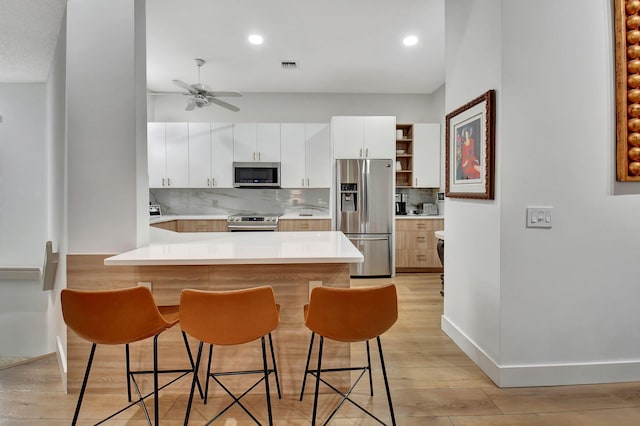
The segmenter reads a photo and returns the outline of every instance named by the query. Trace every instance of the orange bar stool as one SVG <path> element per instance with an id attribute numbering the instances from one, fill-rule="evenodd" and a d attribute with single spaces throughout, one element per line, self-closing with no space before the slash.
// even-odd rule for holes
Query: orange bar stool
<path id="1" fill-rule="evenodd" d="M 319 387 L 320 381 L 343 397 L 326 420 L 325 425 L 330 421 L 344 402 L 348 401 L 381 424 L 385 423 L 349 397 L 364 374 L 368 372 L 369 378 L 370 393 L 373 397 L 373 390 L 370 355 L 369 340 L 376 338 L 386 391 L 392 425 L 396 425 L 393 407 L 380 338 L 380 336 L 394 325 L 397 320 L 397 293 L 395 284 L 364 288 L 344 288 L 316 287 L 312 290 L 309 304 L 304 306 L 305 324 L 312 332 L 300 397 L 302 402 L 308 374 L 316 377 L 313 411 L 312 426 L 316 421 Z M 322 369 L 322 359 L 324 338 L 342 342 L 366 342 L 367 365 L 360 367 L 353 367 Z M 340 371 L 362 371 L 348 392 L 344 393 L 321 377 L 321 373 Z M 312 350 L 316 334 L 320 336 L 317 365 L 315 369 L 309 368 Z"/>
<path id="2" fill-rule="evenodd" d="M 203 343 L 208 343 L 211 350 L 214 345 L 237 345 L 252 342 L 260 338 L 261 342 L 263 369 L 225 372 L 211 372 L 211 351 L 209 356 L 209 364 L 207 370 L 207 384 L 205 388 L 205 404 L 209 379 L 213 379 L 234 400 L 206 424 L 210 424 L 221 416 L 236 403 L 258 424 L 261 424 L 240 400 L 264 380 L 269 423 L 273 425 L 270 394 L 269 375 L 274 372 L 279 399 L 281 396 L 278 375 L 271 334 L 279 325 L 279 308 L 276 304 L 273 289 L 267 286 L 228 291 L 207 291 L 183 289 L 181 295 L 180 307 L 181 329 L 200 342 L 195 365 L 195 371 L 190 393 L 184 425 L 188 424 L 192 401 L 202 354 Z M 234 394 L 220 381 L 219 377 L 241 374 L 262 374 L 259 380 L 238 397 Z M 265 336 L 268 336 L 271 353 L 272 368 L 269 368 L 267 361 Z"/>
<path id="3" fill-rule="evenodd" d="M 147 421 L 151 422 L 144 400 L 149 396 L 154 395 L 154 423 L 159 425 L 158 391 L 193 371 L 194 363 L 186 336 L 183 331 L 183 337 L 192 369 L 158 370 L 158 361 L 157 340 L 160 333 L 172 327 L 179 322 L 179 306 L 156 306 L 151 291 L 145 287 L 133 287 L 122 289 L 98 291 L 86 291 L 63 289 L 61 293 L 61 302 L 63 317 L 67 326 L 82 338 L 92 343 L 84 377 L 73 418 L 72 425 L 76 424 L 84 396 L 97 345 L 125 345 L 127 384 L 128 397 L 130 404 L 104 419 L 100 423 L 110 419 L 138 403 L 142 405 Z M 129 344 L 146 339 L 153 336 L 153 371 L 134 371 L 130 370 Z M 135 374 L 153 374 L 154 390 L 143 396 L 135 379 Z M 183 373 L 161 387 L 158 386 L 158 373 Z M 131 402 L 131 383 L 132 381 L 138 394 L 138 400 Z"/>

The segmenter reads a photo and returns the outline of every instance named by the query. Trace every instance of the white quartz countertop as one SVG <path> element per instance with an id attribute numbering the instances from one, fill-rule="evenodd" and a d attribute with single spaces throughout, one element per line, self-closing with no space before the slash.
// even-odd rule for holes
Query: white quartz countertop
<path id="1" fill-rule="evenodd" d="M 434 232 L 435 237 L 439 239 L 444 241 L 445 239 L 445 231 L 439 230 Z"/>
<path id="2" fill-rule="evenodd" d="M 311 263 L 359 263 L 363 261 L 363 256 L 353 244 L 340 231 L 292 232 L 231 232 L 209 233 L 178 233 L 150 227 L 150 245 L 113 256 L 104 260 L 104 265 L 203 265 L 226 264 L 288 264 Z"/>

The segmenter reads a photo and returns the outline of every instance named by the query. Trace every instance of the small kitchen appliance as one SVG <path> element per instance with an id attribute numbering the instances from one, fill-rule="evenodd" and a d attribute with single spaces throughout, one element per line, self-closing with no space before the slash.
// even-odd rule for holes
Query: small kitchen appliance
<path id="1" fill-rule="evenodd" d="M 406 209 L 407 201 L 407 194 L 400 193 L 396 193 L 395 196 L 395 214 L 398 215 L 406 215 L 407 213 L 407 207 Z"/>

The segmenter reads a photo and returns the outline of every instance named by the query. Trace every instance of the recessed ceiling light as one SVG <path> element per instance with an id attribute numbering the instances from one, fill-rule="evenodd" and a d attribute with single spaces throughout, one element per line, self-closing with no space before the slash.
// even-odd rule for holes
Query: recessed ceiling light
<path id="1" fill-rule="evenodd" d="M 415 36 L 411 35 L 406 37 L 403 39 L 403 44 L 407 46 L 412 46 L 417 44 L 418 40 L 419 39 Z"/>
<path id="2" fill-rule="evenodd" d="M 254 35 L 250 35 L 248 39 L 250 43 L 254 45 L 258 45 L 262 44 L 264 40 L 263 37 L 257 34 L 252 34 Z"/>

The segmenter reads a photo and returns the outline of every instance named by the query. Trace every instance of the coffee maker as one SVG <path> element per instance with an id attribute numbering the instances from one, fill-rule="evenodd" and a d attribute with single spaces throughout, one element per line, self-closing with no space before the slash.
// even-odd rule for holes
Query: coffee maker
<path id="1" fill-rule="evenodd" d="M 400 193 L 396 193 L 395 196 L 395 214 L 398 215 L 407 215 L 407 210 L 406 206 L 407 198 L 407 194 Z"/>

